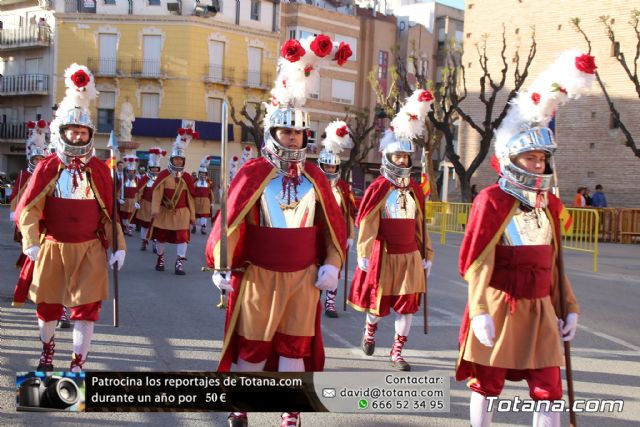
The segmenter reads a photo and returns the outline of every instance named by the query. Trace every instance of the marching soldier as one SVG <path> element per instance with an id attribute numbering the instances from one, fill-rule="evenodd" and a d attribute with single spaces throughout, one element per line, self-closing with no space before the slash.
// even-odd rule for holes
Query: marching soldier
<path id="1" fill-rule="evenodd" d="M 158 147 L 153 147 L 149 149 L 149 158 L 147 168 L 147 172 L 140 182 L 140 187 L 137 194 L 137 198 L 139 204 L 135 216 L 135 222 L 140 225 L 141 246 L 140 251 L 146 251 L 148 244 L 148 233 L 151 223 L 151 209 L 153 190 L 153 186 L 161 169 L 160 161 L 162 157 L 166 156 L 166 151 Z M 154 253 L 156 250 L 156 245 L 154 240 Z"/>
<path id="2" fill-rule="evenodd" d="M 201 161 L 198 173 L 198 178 L 195 184 L 195 201 L 196 217 L 199 222 L 201 234 L 206 235 L 207 219 L 212 217 L 214 202 L 213 184 L 207 175 L 208 170 L 207 167 L 212 157 L 213 156 L 205 156 Z M 195 232 L 196 224 L 193 223 L 192 232 Z"/>

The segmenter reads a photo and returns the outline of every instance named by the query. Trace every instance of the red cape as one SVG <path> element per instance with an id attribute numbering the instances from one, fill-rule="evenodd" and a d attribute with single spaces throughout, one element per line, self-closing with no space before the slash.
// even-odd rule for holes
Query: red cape
<path id="1" fill-rule="evenodd" d="M 65 167 L 57 155 L 52 154 L 39 162 L 36 167 L 24 193 L 19 200 L 15 216 L 17 223 L 23 209 L 29 209 L 34 201 L 53 180 L 58 180 L 59 172 Z M 110 169 L 99 159 L 92 157 L 86 165 L 86 170 L 93 184 L 93 189 L 103 214 L 110 220 L 113 203 L 113 182 Z M 19 306 L 25 302 L 32 280 L 35 263 L 27 259 L 22 267 L 18 281 L 14 290 L 14 297 L 12 305 Z"/>
<path id="2" fill-rule="evenodd" d="M 356 267 L 349 294 L 349 302 L 356 308 L 362 310 L 367 310 L 378 311 L 377 302 L 378 302 L 377 291 L 379 283 L 383 249 L 383 243 L 380 238 L 376 238 L 369 259 L 369 268 L 368 272 L 364 272 L 357 265 Z M 381 203 L 388 194 L 394 185 L 387 179 L 382 176 L 378 176 L 367 189 L 362 200 L 356 221 L 356 225 L 359 227 L 362 220 L 372 214 L 377 214 Z M 416 206 L 422 214 L 423 212 L 425 200 L 421 189 L 418 183 L 410 178 L 409 188 L 416 200 Z M 422 253 L 422 249 L 420 244 L 419 246 Z"/>
<path id="3" fill-rule="evenodd" d="M 16 178 L 14 187 L 9 199 L 10 203 L 16 198 L 21 191 L 28 183 L 28 181 L 32 174 L 26 169 L 21 170 L 17 178 Z"/>
<path id="4" fill-rule="evenodd" d="M 356 211 L 355 203 L 353 195 L 349 186 L 343 179 L 339 179 L 336 185 L 340 191 L 342 197 L 348 210 L 349 214 L 352 219 L 355 219 L 355 215 Z"/>
<path id="5" fill-rule="evenodd" d="M 512 196 L 501 190 L 497 183 L 482 190 L 473 201 L 459 255 L 459 272 L 463 277 L 482 260 L 491 246 L 495 246 L 501 236 L 505 222 L 517 200 Z M 559 215 L 562 209 L 562 201 L 552 194 L 548 192 L 548 209 L 551 215 L 550 219 L 554 232 L 554 236 L 560 236 L 560 224 Z M 470 327 L 469 308 L 467 303 L 458 336 L 459 348 L 463 348 Z M 456 380 L 462 380 L 472 375 L 471 366 L 459 357 L 456 373 Z"/>
<path id="6" fill-rule="evenodd" d="M 231 267 L 242 267 L 246 261 L 243 259 L 244 229 L 243 225 L 245 217 L 259 197 L 265 181 L 270 175 L 274 168 L 266 159 L 261 157 L 249 161 L 240 168 L 230 185 L 227 199 L 228 213 L 227 218 L 228 236 L 238 227 L 240 234 L 240 239 L 230 262 Z M 342 213 L 333 196 L 329 183 L 321 170 L 314 164 L 306 161 L 304 172 L 310 180 L 320 197 L 327 216 L 327 223 L 336 239 L 343 259 L 346 246 L 346 231 Z M 243 276 L 242 272 L 233 272 L 231 281 L 234 291 L 229 294 L 226 314 L 224 347 L 218 369 L 221 373 L 229 371 L 237 356 L 237 335 L 235 331 L 235 320 L 239 311 L 237 300 Z M 322 371 L 324 364 L 324 350 L 322 339 L 320 320 L 320 302 L 316 308 L 315 336 L 312 342 L 312 355 L 304 360 L 306 371 Z M 207 242 L 205 255 L 208 266 L 212 268 L 215 266 L 214 249 L 219 241 L 221 228 L 220 216 L 216 215 L 215 221 Z M 277 370 L 277 355 L 273 354 L 269 357 L 265 370 Z"/>
<path id="7" fill-rule="evenodd" d="M 188 173 L 184 173 L 181 175 L 186 185 L 188 190 L 192 197 L 195 197 L 195 189 L 192 177 Z M 154 183 L 153 189 L 161 183 L 162 181 L 171 176 L 171 172 L 167 169 L 163 169 L 158 175 Z"/>

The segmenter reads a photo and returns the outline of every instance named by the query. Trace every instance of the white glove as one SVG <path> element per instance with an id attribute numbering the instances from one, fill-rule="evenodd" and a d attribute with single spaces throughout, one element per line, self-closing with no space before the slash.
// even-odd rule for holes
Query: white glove
<path id="1" fill-rule="evenodd" d="M 346 245 L 348 251 L 353 245 L 353 239 L 349 238 L 348 240 L 347 238 Z"/>
<path id="2" fill-rule="evenodd" d="M 136 209 L 140 209 L 140 204 L 137 202 L 135 202 L 134 207 Z"/>
<path id="3" fill-rule="evenodd" d="M 471 326 L 474 334 L 477 339 L 484 345 L 488 347 L 493 347 L 494 344 L 495 334 L 494 322 L 489 314 L 483 314 L 475 316 L 471 319 Z"/>
<path id="4" fill-rule="evenodd" d="M 367 258 L 358 258 L 358 267 L 363 271 L 368 272 L 369 264 L 369 259 Z"/>
<path id="5" fill-rule="evenodd" d="M 15 217 L 15 213 L 14 212 L 10 212 L 10 214 L 9 218 L 11 222 L 13 222 Z"/>
<path id="6" fill-rule="evenodd" d="M 126 254 L 124 250 L 117 250 L 116 252 L 112 254 L 109 260 L 109 266 L 113 268 L 113 266 L 117 261 L 118 263 L 118 271 L 119 269 L 120 271 L 123 266 L 125 258 L 125 254 Z"/>
<path id="7" fill-rule="evenodd" d="M 315 285 L 318 289 L 325 291 L 333 291 L 337 289 L 339 282 L 339 269 L 334 266 L 329 264 L 325 264 L 319 268 L 318 273 L 318 278 Z"/>
<path id="8" fill-rule="evenodd" d="M 30 260 L 34 262 L 38 260 L 38 255 L 40 247 L 37 245 L 35 245 L 31 247 L 23 251 L 23 252 Z"/>
<path id="9" fill-rule="evenodd" d="M 432 266 L 432 262 L 429 260 L 423 259 L 422 261 L 423 267 L 427 272 L 427 278 L 429 277 L 431 268 Z"/>
<path id="10" fill-rule="evenodd" d="M 118 202 L 120 205 L 123 205 L 125 201 L 123 200 L 125 199 L 119 199 Z"/>
<path id="11" fill-rule="evenodd" d="M 566 317 L 566 321 L 559 319 L 557 320 L 558 324 L 559 331 L 563 341 L 571 341 L 574 337 L 577 329 L 578 321 L 578 313 L 569 313 Z"/>
<path id="12" fill-rule="evenodd" d="M 219 290 L 232 292 L 233 290 L 230 281 L 230 272 L 225 273 L 224 276 L 220 271 L 215 271 L 212 276 L 212 280 L 214 284 Z"/>

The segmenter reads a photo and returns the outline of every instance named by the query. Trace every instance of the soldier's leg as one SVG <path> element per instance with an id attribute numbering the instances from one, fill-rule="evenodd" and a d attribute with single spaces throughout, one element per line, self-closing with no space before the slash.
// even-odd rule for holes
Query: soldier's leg
<path id="1" fill-rule="evenodd" d="M 328 317 L 335 318 L 339 317 L 335 307 L 335 301 L 337 293 L 337 289 L 333 291 L 326 291 L 325 308 L 325 315 Z"/>
<path id="2" fill-rule="evenodd" d="M 71 308 L 71 319 L 74 320 L 73 341 L 73 351 L 70 369 L 73 372 L 81 372 L 89 351 L 93 335 L 95 322 L 97 321 L 101 306 L 101 301 L 82 305 Z"/>
<path id="3" fill-rule="evenodd" d="M 559 367 L 547 367 L 549 368 L 534 369 L 528 370 L 525 378 L 529 386 L 531 398 L 539 402 L 539 410 L 533 413 L 533 427 L 558 427 L 561 425 L 560 420 L 560 413 L 550 411 L 554 400 L 558 400 L 562 398 L 562 390 L 560 370 Z"/>
<path id="4" fill-rule="evenodd" d="M 410 371 L 410 366 L 404 359 L 401 354 L 403 347 L 407 340 L 412 321 L 413 314 L 402 314 L 396 313 L 395 324 L 395 337 L 393 346 L 390 354 L 392 365 L 396 369 L 404 371 Z"/>
<path id="5" fill-rule="evenodd" d="M 498 397 L 502 391 L 507 373 L 507 369 L 485 366 L 473 363 L 473 367 L 474 377 L 470 379 L 467 383 L 469 387 L 472 391 L 470 401 L 470 425 L 473 427 L 486 427 L 490 426 L 493 414 L 493 408 L 489 412 L 489 401 L 486 397 Z"/>
<path id="6" fill-rule="evenodd" d="M 140 250 L 145 251 L 146 251 L 147 246 L 148 242 L 147 238 L 148 228 L 144 227 L 141 226 L 140 232 L 141 242 L 141 246 Z"/>
<path id="7" fill-rule="evenodd" d="M 366 318 L 363 336 L 361 347 L 364 353 L 370 356 L 374 354 L 375 348 L 375 335 L 377 328 L 377 324 L 381 318 L 370 313 L 366 313 Z"/>
<path id="8" fill-rule="evenodd" d="M 55 344 L 54 340 L 56 325 L 63 309 L 62 304 L 58 304 L 38 303 L 36 311 L 36 315 L 38 319 L 38 323 L 41 340 L 43 347 L 37 371 L 53 371 L 53 358 L 55 351 Z"/>
<path id="9" fill-rule="evenodd" d="M 184 264 L 187 259 L 186 257 L 187 249 L 187 243 L 180 243 L 176 245 L 177 257 L 175 268 L 175 275 L 185 275 L 186 273 L 184 270 Z"/>
<path id="10" fill-rule="evenodd" d="M 158 257 L 157 260 L 155 268 L 158 271 L 164 271 L 165 269 L 165 246 L 166 246 L 164 242 L 157 241 L 156 244 L 156 249 Z"/>

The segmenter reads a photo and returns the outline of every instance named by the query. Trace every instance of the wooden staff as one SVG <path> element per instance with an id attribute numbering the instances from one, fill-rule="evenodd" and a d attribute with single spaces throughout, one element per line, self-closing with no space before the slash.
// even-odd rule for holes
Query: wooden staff
<path id="1" fill-rule="evenodd" d="M 347 311 L 347 279 L 349 268 L 348 270 L 349 260 L 349 250 L 348 246 L 345 253 L 345 261 L 343 270 L 344 276 L 344 284 L 343 307 L 343 311 Z M 350 207 L 349 200 L 343 196 L 345 207 L 345 216 L 347 232 L 347 239 L 350 233 Z"/>

